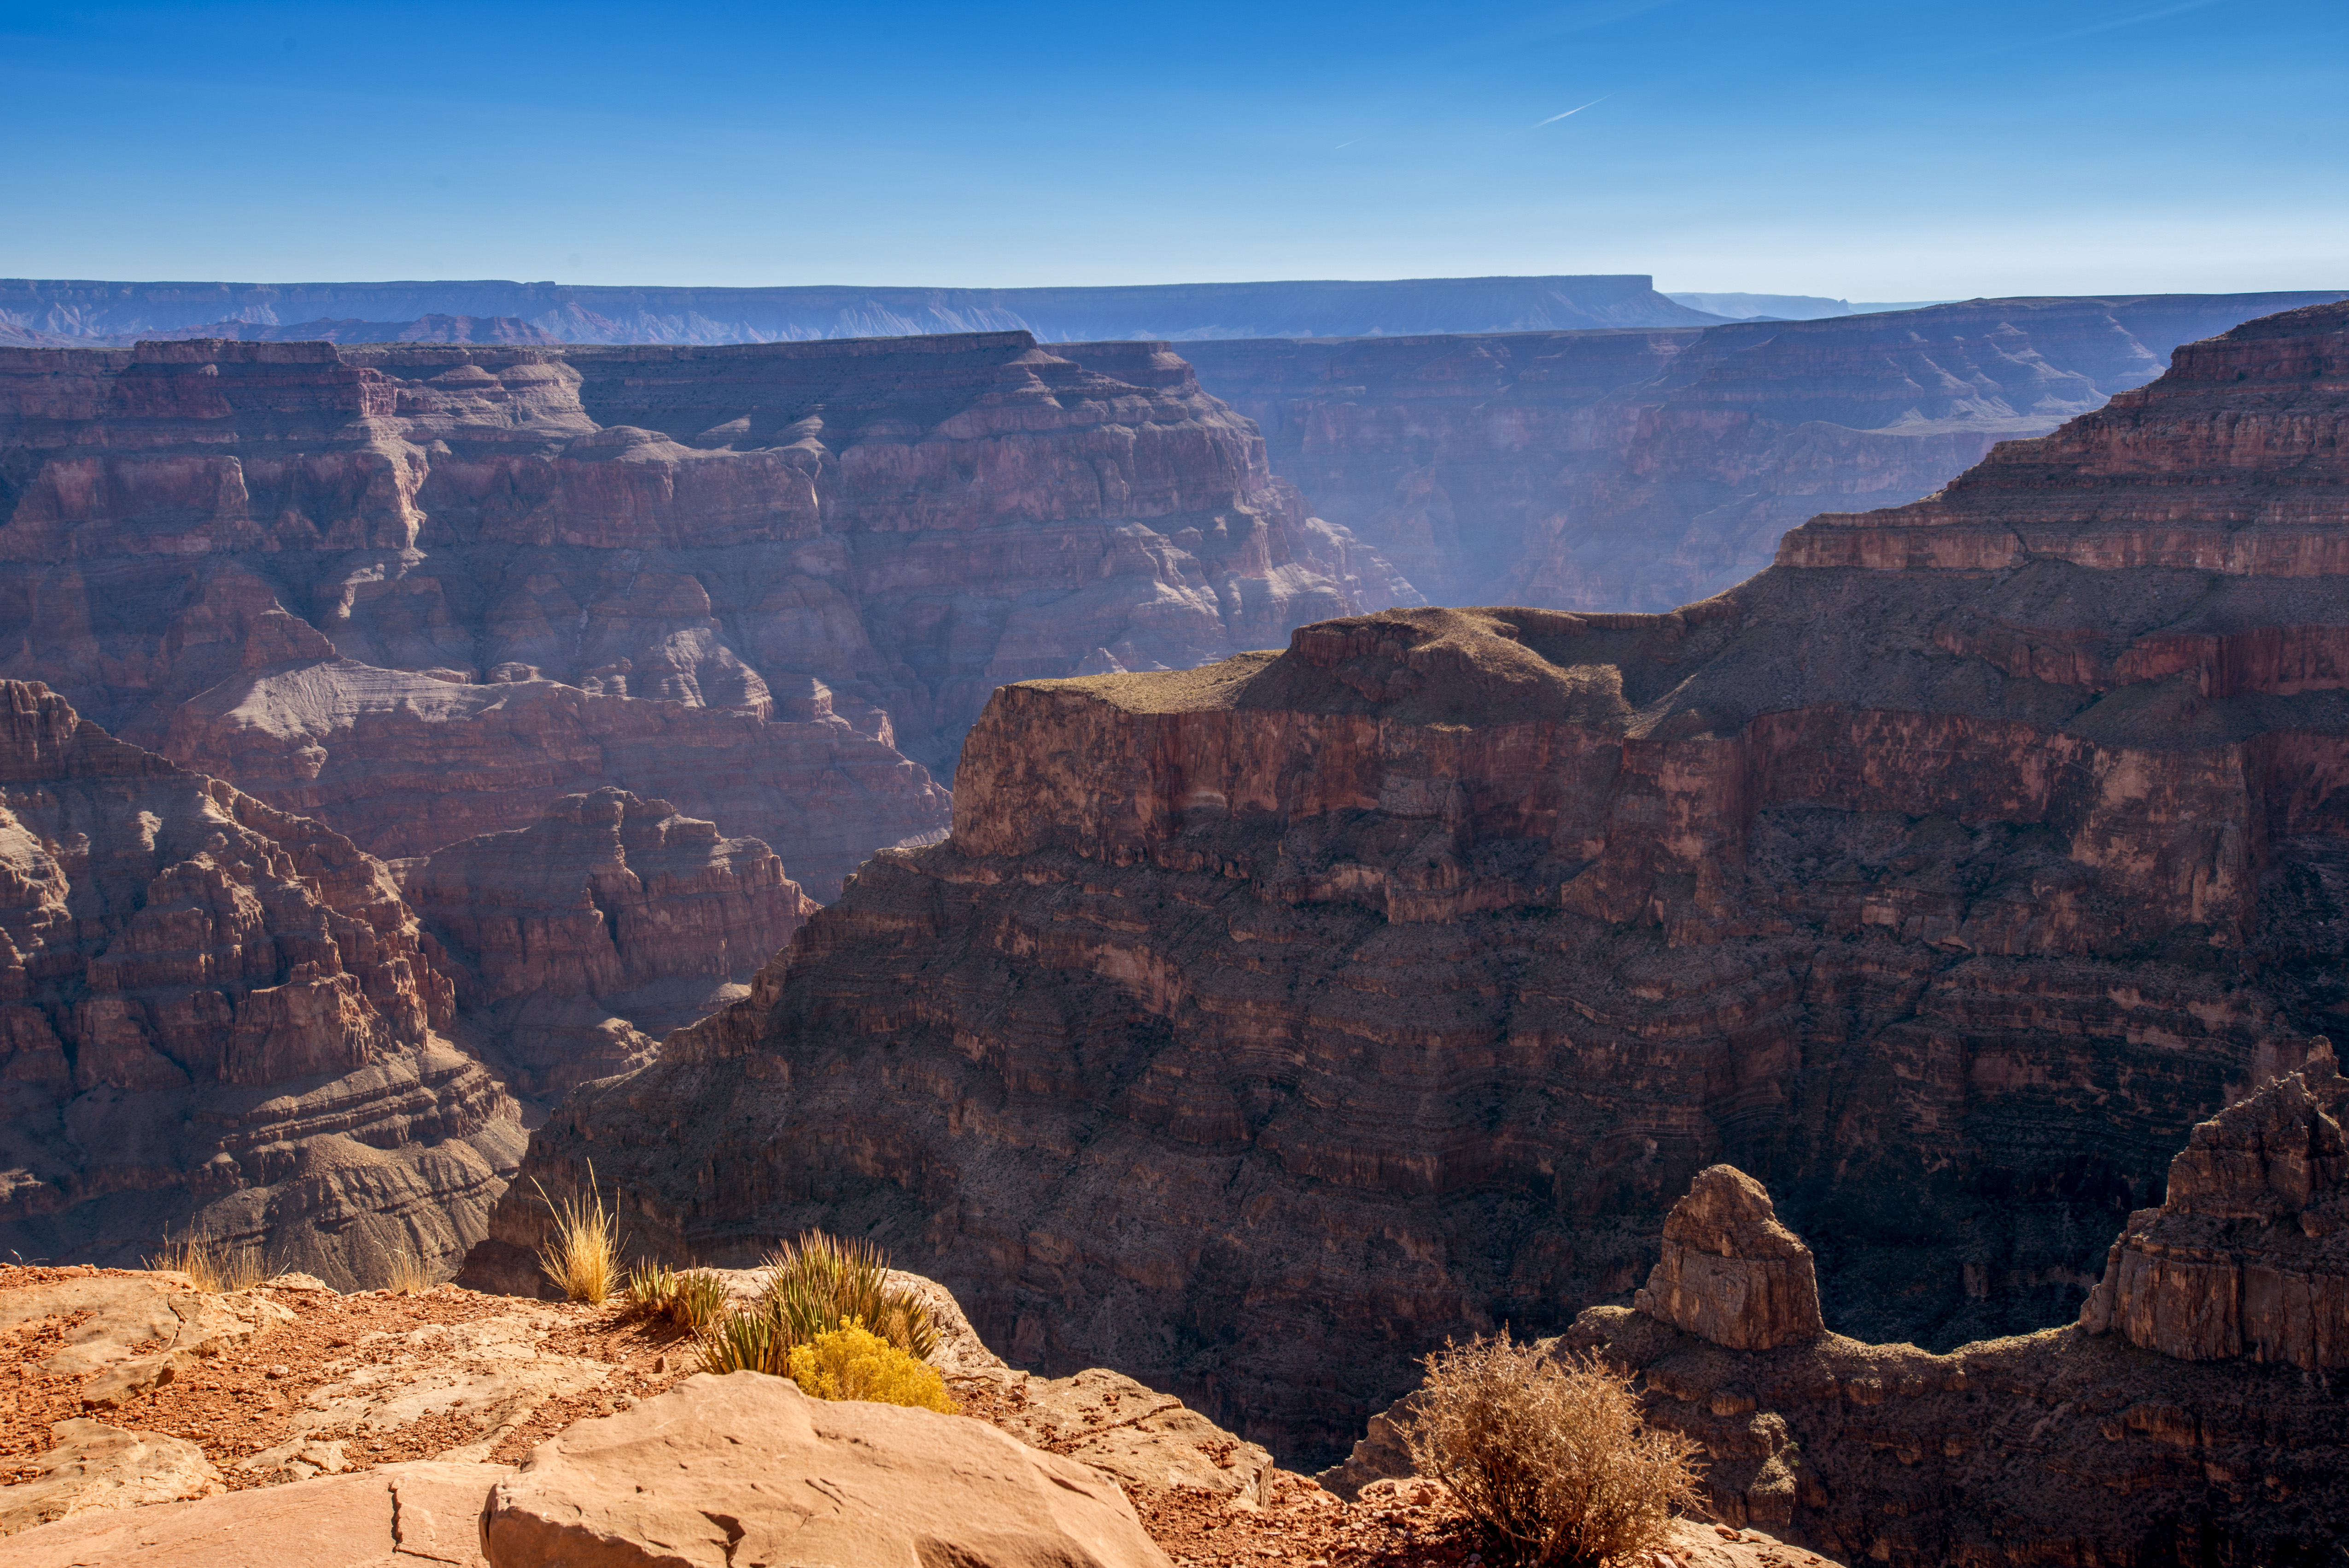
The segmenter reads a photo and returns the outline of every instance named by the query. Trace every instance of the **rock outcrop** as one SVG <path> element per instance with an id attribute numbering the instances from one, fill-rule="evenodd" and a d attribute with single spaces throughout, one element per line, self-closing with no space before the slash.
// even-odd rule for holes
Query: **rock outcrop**
<path id="1" fill-rule="evenodd" d="M 679 815 L 669 804 L 607 788 L 560 799 L 531 827 L 462 840 L 400 869 L 403 892 L 442 950 L 457 980 L 458 1002 L 502 1050 L 517 1093 L 553 1097 L 579 1083 L 642 1064 L 661 1034 L 746 993 L 750 979 L 815 909 L 767 846 L 755 839 L 722 839 L 713 824 Z"/>
<path id="2" fill-rule="evenodd" d="M 0 350 L 0 625 L 11 628 L 0 671 L 48 681 L 119 734 L 347 832 L 374 854 L 413 857 L 467 836 L 526 827 L 560 794 L 614 785 L 767 842 L 821 898 L 875 846 L 936 836 L 949 804 L 925 767 L 950 767 L 963 732 L 996 683 L 1030 675 L 1183 667 L 1280 639 L 1295 624 L 1356 607 L 1346 580 L 1387 587 L 1387 573 L 1270 476 L 1256 430 L 1207 395 L 1162 344 L 1107 345 L 1083 368 L 1014 332 L 885 341 L 698 348 L 171 342 L 123 350 Z"/>
<path id="3" fill-rule="evenodd" d="M 1734 1525 L 1761 1524 L 1833 1553 L 1908 1568 L 1989 1568 L 2066 1562 L 2147 1568 L 2189 1561 L 2282 1565 L 2316 1561 L 2349 1530 L 2349 1394 L 2277 1361 L 2189 1365 L 2076 1326 L 1958 1346 L 1944 1355 L 1815 1330 L 1781 1345 L 1740 1348 L 1661 1314 L 1645 1294 L 1634 1310 L 1604 1305 L 1584 1312 L 1553 1346 L 1570 1355 L 1594 1351 L 1640 1376 L 1650 1420 L 1699 1442 L 1713 1514 Z M 1348 1463 L 1320 1479 L 1346 1495 L 1411 1471 L 1395 1424 L 1409 1421 L 1409 1397 L 1374 1420 Z M 2278 1314 L 2302 1341 L 2349 1332 L 2349 1303 L 2302 1295 Z M 1702 1283 L 1684 1294 L 1681 1317 L 1718 1324 L 1744 1311 L 1738 1278 L 1724 1275 L 1710 1299 Z M 1719 1209 L 1722 1173 L 1716 1167 L 1674 1210 Z M 2205 1123 L 2181 1163 L 2223 1144 Z M 1748 1178 L 1739 1189 L 1749 1204 L 1769 1199 Z"/>
<path id="4" fill-rule="evenodd" d="M 2153 1200 L 2193 1125 L 2304 1057 L 2311 1035 L 2349 1023 L 2349 679 L 2315 656 L 2262 659 L 2235 649 L 2323 648 L 2349 619 L 2341 593 L 2314 542 L 2349 535 L 2349 306 L 2328 306 L 2198 345 L 2126 408 L 2000 457 L 2093 447 L 2042 483 L 2075 488 L 2080 531 L 2135 466 L 2170 464 L 2162 400 L 2240 411 L 2173 505 L 2253 506 L 2242 531 L 2294 528 L 2308 548 L 2147 566 L 2057 551 L 2000 567 L 1810 566 L 1806 529 L 1780 565 L 1727 594 L 1664 616 L 1413 609 L 1303 628 L 1288 648 L 1185 672 L 1022 683 L 1000 690 L 967 744 L 948 842 L 877 857 L 730 1007 L 670 1040 L 653 1066 L 576 1091 L 535 1135 L 523 1169 L 558 1197 L 595 1170 L 672 1256 L 742 1257 L 810 1223 L 878 1236 L 961 1299 L 984 1334 L 1046 1371 L 1112 1365 L 1294 1459 L 1329 1454 L 1411 1382 L 1415 1355 L 1463 1331 L 1559 1332 L 1575 1305 L 1627 1293 L 1651 1272 L 1664 1214 L 1704 1167 L 1727 1162 L 1768 1182 L 1789 1225 L 1812 1239 L 1825 1319 L 1851 1334 L 1940 1347 L 2072 1319 L 2124 1217 Z M 492 1240 L 509 1257 L 541 1234 L 536 1202 L 502 1205 Z M 1894 535 L 1937 503 L 1868 524 Z"/>
<path id="5" fill-rule="evenodd" d="M 1633 1300 L 1635 1309 L 1732 1349 L 1763 1350 L 1816 1338 L 1823 1331 L 1812 1253 L 1800 1238 L 1777 1220 L 1770 1197 L 1762 1185 L 1732 1166 L 1714 1166 L 1699 1173 L 1687 1195 L 1674 1205 L 1662 1228 L 1662 1257 Z"/>
<path id="6" fill-rule="evenodd" d="M 1395 1539 L 1369 1508 L 1352 1511 L 1169 1397 L 1102 1369 L 1046 1381 L 1009 1366 L 979 1340 L 949 1293 L 916 1275 L 892 1276 L 929 1305 L 940 1341 L 930 1358 L 961 1402 L 958 1417 L 807 1400 L 778 1378 L 696 1376 L 694 1345 L 672 1325 L 623 1305 L 523 1301 L 454 1289 L 340 1294 L 305 1276 L 278 1276 L 252 1290 L 201 1296 L 179 1275 L 0 1267 L 0 1336 L 18 1368 L 0 1413 L 0 1563 L 324 1568 L 417 1560 L 464 1563 L 565 1561 L 592 1521 L 608 1562 L 645 1551 L 647 1529 L 667 1533 L 675 1561 L 692 1561 L 699 1541 L 723 1563 L 730 1518 L 769 1539 L 738 1546 L 737 1561 L 1082 1563 L 1160 1562 L 1151 1540 L 1203 1536 L 1239 1558 L 1272 1543 L 1296 1560 L 1330 1556 L 1344 1533 Z M 98 1422 L 78 1417 L 115 1366 L 103 1355 L 137 1355 L 192 1298 L 215 1330 L 168 1376 Z M 757 1296 L 768 1277 L 757 1269 L 718 1276 L 737 1303 Z M 226 1489 L 234 1493 L 191 1509 L 167 1501 Z M 789 1536 L 795 1552 L 767 1557 L 773 1536 Z"/>
<path id="7" fill-rule="evenodd" d="M 436 1032 L 451 1018 L 452 986 L 422 950 L 423 934 L 386 867 L 339 835 L 112 738 L 41 685 L 0 681 L 0 1245 L 24 1256 L 128 1262 L 190 1231 L 344 1280 L 372 1273 L 397 1252 L 436 1262 L 470 1245 L 520 1150 L 514 1106 L 485 1072 Z"/>
<path id="8" fill-rule="evenodd" d="M 1438 603 L 1524 603 L 1579 610 L 1662 609 L 1713 593 L 1769 564 L 1779 534 L 1821 509 L 1896 506 L 1936 491 L 2003 439 L 2043 432 L 2159 375 L 2172 348 L 2270 312 L 2340 296 L 2310 294 L 1989 300 L 1866 316 L 1682 329 L 1186 345 L 1206 387 L 1262 426 L 1275 471 L 1299 484 L 1314 512 L 1349 528 Z"/>
<path id="9" fill-rule="evenodd" d="M 279 323 L 381 328 L 385 339 L 416 336 L 426 318 L 507 320 L 567 342 L 722 344 L 1028 330 L 1041 341 L 1380 335 L 1698 325 L 1721 319 L 1659 295 L 1645 274 L 1371 281 L 1286 281 L 1095 287 L 967 288 L 794 286 L 740 288 L 607 286 L 473 281 L 270 285 L 0 280 L 0 333 L 43 343 L 89 345 L 166 337 L 213 323 L 222 337 L 284 329 Z"/>
<path id="10" fill-rule="evenodd" d="M 865 1402 L 813 1400 L 785 1378 L 742 1371 L 721 1377 L 702 1374 L 624 1414 L 580 1423 L 537 1449 L 512 1478 L 496 1484 L 482 1522 L 483 1552 L 493 1568 L 546 1568 L 579 1562 L 720 1568 L 736 1562 L 1003 1563 L 1004 1568 L 1165 1568 L 1168 1561 L 1144 1532 L 1123 1490 L 1097 1470 L 1027 1447 L 978 1421 Z"/>
<path id="11" fill-rule="evenodd" d="M 2194 1129 L 2190 1143 L 2171 1163 L 2164 1204 L 2133 1214 L 2109 1252 L 2105 1274 L 2082 1308 L 2080 1325 L 2090 1333 L 2118 1332 L 2134 1345 L 2186 1361 L 2215 1361 L 2243 1357 L 2319 1372 L 2349 1366 L 2349 1151 L 2338 1116 L 2349 1101 L 2349 1083 L 2339 1076 L 2329 1044 L 2302 1071 L 2285 1075 Z"/>
<path id="12" fill-rule="evenodd" d="M 194 1444 L 160 1433 L 129 1430 L 83 1417 L 56 1423 L 51 1431 L 57 1445 L 35 1461 L 35 1479 L 0 1490 L 0 1536 L 79 1515 L 216 1494 L 224 1489 L 217 1472 Z"/>

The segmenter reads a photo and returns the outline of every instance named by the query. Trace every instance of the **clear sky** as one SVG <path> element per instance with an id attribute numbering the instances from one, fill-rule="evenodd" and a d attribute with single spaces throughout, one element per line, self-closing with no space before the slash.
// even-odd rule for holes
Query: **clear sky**
<path id="1" fill-rule="evenodd" d="M 1583 0 L 1554 5 L 1228 4 L 504 5 L 26 5 L 0 0 L 0 275 L 263 281 L 491 277 L 590 283 L 1025 285 L 1599 272 L 1652 273 L 1662 289 L 1800 292 L 1874 300 L 2007 294 L 2349 286 L 2349 0 L 1945 0 L 1945 4 L 1773 4 L 1766 0 Z"/>

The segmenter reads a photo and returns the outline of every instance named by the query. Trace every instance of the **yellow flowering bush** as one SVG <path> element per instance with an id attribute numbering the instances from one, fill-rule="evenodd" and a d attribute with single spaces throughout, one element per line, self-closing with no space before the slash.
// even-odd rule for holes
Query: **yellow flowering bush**
<path id="1" fill-rule="evenodd" d="M 888 1339 L 866 1330 L 858 1318 L 851 1317 L 840 1329 L 818 1334 L 789 1350 L 789 1375 L 805 1394 L 830 1400 L 863 1400 L 924 1408 L 947 1414 L 957 1411 L 939 1373 Z"/>

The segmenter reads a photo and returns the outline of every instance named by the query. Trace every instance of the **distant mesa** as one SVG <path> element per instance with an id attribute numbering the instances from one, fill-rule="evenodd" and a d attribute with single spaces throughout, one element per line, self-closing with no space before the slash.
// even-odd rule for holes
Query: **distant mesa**
<path id="1" fill-rule="evenodd" d="M 0 280 L 0 328 L 22 344 L 98 346 L 212 331 L 232 323 L 335 328 L 333 341 L 359 341 L 356 328 L 404 323 L 386 337 L 439 341 L 527 341 L 482 336 L 481 321 L 507 321 L 565 342 L 713 344 L 1025 330 L 1042 342 L 1380 335 L 1699 326 L 1717 318 L 1658 294 L 1645 274 L 1367 281 L 1299 281 L 1022 288 L 803 286 L 761 288 L 603 286 L 495 281 L 267 284 Z M 474 323 L 468 337 L 418 332 L 421 319 Z"/>

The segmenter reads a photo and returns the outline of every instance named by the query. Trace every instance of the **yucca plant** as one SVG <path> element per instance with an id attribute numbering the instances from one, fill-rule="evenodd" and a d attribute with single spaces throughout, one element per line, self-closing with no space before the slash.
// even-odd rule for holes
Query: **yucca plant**
<path id="1" fill-rule="evenodd" d="M 926 1308 L 912 1292 L 888 1284 L 888 1257 L 870 1241 L 844 1241 L 820 1231 L 811 1231 L 774 1251 L 761 1263 L 772 1271 L 761 1303 L 788 1328 L 793 1345 L 839 1329 L 852 1318 L 925 1362 L 936 1348 L 936 1331 Z"/>
<path id="2" fill-rule="evenodd" d="M 554 1216 L 554 1234 L 539 1248 L 538 1258 L 543 1272 L 573 1301 L 600 1305 L 611 1295 L 619 1277 L 617 1213 L 604 1207 L 591 1162 L 588 1167 L 589 1189 L 585 1194 L 574 1194 L 558 1205 L 547 1197 L 542 1185 L 533 1182 Z"/>
<path id="3" fill-rule="evenodd" d="M 657 1262 L 640 1261 L 629 1268 L 626 1282 L 626 1296 L 630 1309 L 642 1314 L 666 1316 L 678 1290 L 678 1276 L 676 1271 Z"/>
<path id="4" fill-rule="evenodd" d="M 730 1306 L 726 1282 L 719 1275 L 705 1271 L 693 1271 L 678 1275 L 667 1308 L 667 1316 L 689 1331 L 699 1332 L 722 1316 Z"/>
<path id="5" fill-rule="evenodd" d="M 761 1306 L 727 1311 L 704 1330 L 700 1337 L 700 1370 L 717 1374 L 748 1370 L 787 1377 L 791 1345 L 783 1341 L 780 1324 Z"/>

